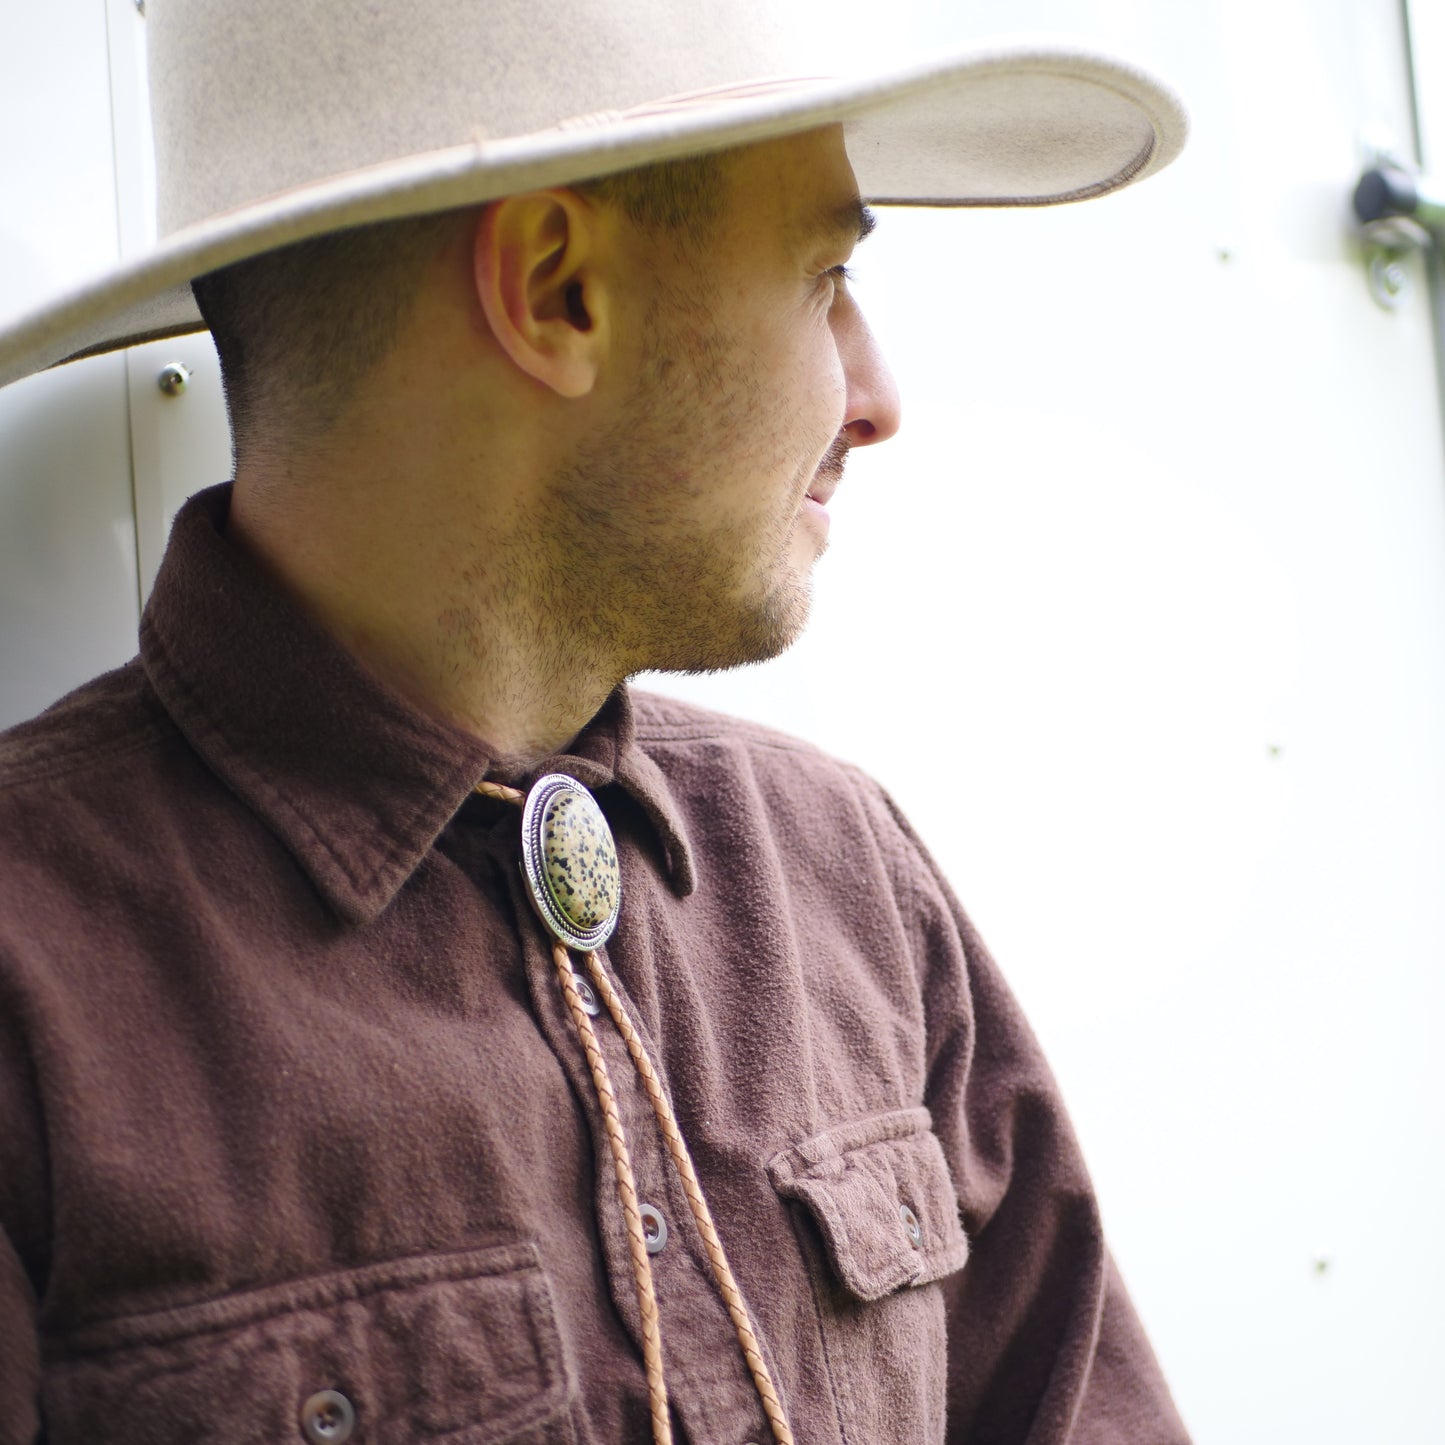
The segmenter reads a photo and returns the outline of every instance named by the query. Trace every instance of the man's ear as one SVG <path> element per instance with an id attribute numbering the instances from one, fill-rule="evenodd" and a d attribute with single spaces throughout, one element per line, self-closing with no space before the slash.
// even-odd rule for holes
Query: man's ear
<path id="1" fill-rule="evenodd" d="M 581 397 L 591 391 L 597 376 L 608 334 L 605 290 L 598 266 L 600 216 L 595 207 L 572 190 L 548 190 L 507 197 L 486 205 L 478 221 L 473 239 L 473 282 L 482 311 L 497 343 L 520 370 L 565 398 Z"/>

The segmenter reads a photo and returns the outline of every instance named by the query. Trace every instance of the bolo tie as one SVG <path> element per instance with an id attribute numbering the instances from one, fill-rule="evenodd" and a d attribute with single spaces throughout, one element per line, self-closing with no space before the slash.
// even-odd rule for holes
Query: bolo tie
<path id="1" fill-rule="evenodd" d="M 615 1184 L 625 1223 L 641 1322 L 641 1340 L 648 1387 L 654 1445 L 673 1445 L 664 1369 L 660 1321 L 645 1230 L 620 1110 L 589 1010 L 596 1012 L 595 999 L 583 999 L 583 989 L 595 989 L 620 1033 L 657 1120 L 777 1445 L 793 1445 L 793 1436 L 759 1344 L 757 1333 L 720 1241 L 689 1152 L 649 1054 L 597 952 L 613 932 L 621 910 L 621 884 L 616 847 L 606 818 L 587 788 L 567 774 L 555 773 L 540 777 L 527 792 L 487 782 L 476 785 L 477 794 L 522 808 L 521 866 L 529 898 L 549 935 L 559 984 L 589 1066 L 612 1159 Z M 581 954 L 591 985 L 584 983 L 572 957 Z"/>

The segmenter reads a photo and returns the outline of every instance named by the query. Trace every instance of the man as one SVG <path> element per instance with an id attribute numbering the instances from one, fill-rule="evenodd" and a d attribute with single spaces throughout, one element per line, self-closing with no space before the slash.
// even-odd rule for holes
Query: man
<path id="1" fill-rule="evenodd" d="M 614 22 L 602 6 L 548 19 L 498 6 L 481 41 L 469 6 L 377 18 L 341 5 L 190 6 L 184 28 L 152 0 L 159 151 L 186 220 L 151 259 L 11 328 L 0 361 L 12 371 L 187 322 L 169 281 L 190 278 L 222 358 L 236 450 L 235 483 L 196 497 L 181 514 L 142 626 L 140 657 L 6 738 L 0 771 L 0 1441 L 377 1440 L 1180 1441 L 1184 1433 L 1105 1249 L 1089 1184 L 1045 1064 L 989 958 L 909 829 L 872 782 L 789 738 L 626 690 L 636 670 L 718 668 L 776 654 L 798 634 L 846 453 L 896 430 L 899 399 L 846 282 L 849 254 L 874 222 L 854 171 L 871 157 L 901 157 L 866 193 L 883 199 L 1055 198 L 1113 186 L 1167 159 L 1179 136 L 1167 96 L 1108 62 L 1024 53 L 944 66 L 887 85 L 769 81 L 742 6 L 702 43 L 681 11 L 631 18 L 598 107 L 550 74 L 560 39 Z M 960 194 L 940 126 L 967 156 L 1016 155 L 998 189 Z M 471 146 L 444 145 L 472 88 L 511 114 Z M 362 113 L 349 106 L 359 57 L 408 76 Z M 225 166 L 167 115 L 204 93 Z"/>

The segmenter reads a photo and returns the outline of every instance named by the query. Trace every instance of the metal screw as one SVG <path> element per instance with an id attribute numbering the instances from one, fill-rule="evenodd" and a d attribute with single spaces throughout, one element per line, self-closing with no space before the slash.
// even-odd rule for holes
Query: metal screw
<path id="1" fill-rule="evenodd" d="M 192 373 L 183 363 L 173 362 L 162 368 L 157 377 L 157 384 L 160 390 L 168 396 L 175 397 L 181 395 L 187 388 Z"/>
<path id="2" fill-rule="evenodd" d="M 1406 279 L 1406 275 L 1398 260 L 1387 252 L 1378 251 L 1369 258 L 1368 271 L 1371 292 L 1378 304 L 1389 310 L 1397 310 L 1401 303 Z"/>

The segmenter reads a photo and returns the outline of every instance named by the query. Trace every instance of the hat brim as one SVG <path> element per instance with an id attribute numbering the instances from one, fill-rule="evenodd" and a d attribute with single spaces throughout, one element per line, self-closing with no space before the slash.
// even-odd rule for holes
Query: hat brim
<path id="1" fill-rule="evenodd" d="M 1043 206 L 1092 198 L 1141 179 L 1170 163 L 1183 145 L 1188 125 L 1179 99 L 1157 79 L 1121 61 L 1075 48 L 1034 42 L 997 45 L 868 79 L 801 80 L 582 120 L 546 132 L 448 147 L 327 178 L 207 219 L 170 235 L 149 251 L 41 305 L 0 329 L 0 385 L 77 357 L 205 329 L 190 291 L 191 278 L 297 241 L 354 226 L 473 204 L 522 191 L 570 183 L 637 166 L 840 123 L 863 198 L 879 205 Z"/>

